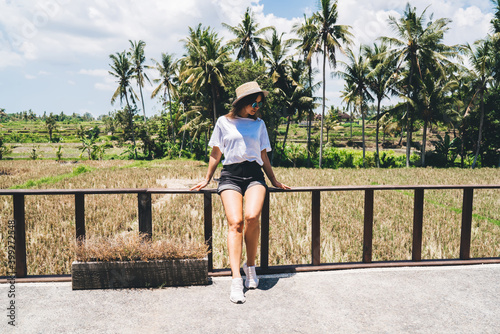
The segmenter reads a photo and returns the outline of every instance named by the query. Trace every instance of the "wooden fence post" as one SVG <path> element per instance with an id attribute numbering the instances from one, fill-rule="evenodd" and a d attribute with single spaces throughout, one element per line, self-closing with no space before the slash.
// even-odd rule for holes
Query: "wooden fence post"
<path id="1" fill-rule="evenodd" d="M 269 191 L 266 192 L 264 203 L 262 208 L 261 217 L 261 255 L 260 268 L 267 269 L 269 265 L 269 210 L 270 204 L 269 202 L 270 198 Z"/>
<path id="2" fill-rule="evenodd" d="M 15 246 L 16 268 L 16 278 L 22 278 L 27 276 L 26 251 L 26 244 L 25 221 L 25 196 L 22 194 L 14 194 L 13 197 L 14 221 L 15 221 Z"/>
<path id="3" fill-rule="evenodd" d="M 210 191 L 203 191 L 204 197 L 204 228 L 205 242 L 208 246 L 208 271 L 211 272 L 213 271 L 213 257 L 212 236 L 213 238 L 212 227 L 213 223 L 212 218 L 212 197 Z"/>
<path id="4" fill-rule="evenodd" d="M 364 214 L 364 221 L 363 244 L 363 263 L 372 263 L 372 249 L 373 227 L 373 212 L 374 190 L 372 189 L 365 189 Z"/>
<path id="5" fill-rule="evenodd" d="M 421 261 L 422 240 L 423 220 L 424 195 L 424 189 L 418 188 L 415 189 L 414 202 L 414 208 L 413 231 L 412 258 L 413 261 Z"/>
<path id="6" fill-rule="evenodd" d="M 138 192 L 138 214 L 139 228 L 139 232 L 145 235 L 146 239 L 151 240 L 152 234 L 152 212 L 151 197 L 151 193 L 143 192 Z"/>
<path id="7" fill-rule="evenodd" d="M 85 239 L 86 234 L 85 227 L 85 194 L 83 193 L 76 193 L 75 196 L 75 219 L 76 235 L 76 239 L 78 240 Z"/>
<path id="8" fill-rule="evenodd" d="M 461 232 L 460 255 L 460 259 L 465 260 L 470 259 L 471 233 L 472 220 L 473 198 L 473 188 L 464 188 L 463 197 L 462 222 Z"/>
<path id="9" fill-rule="evenodd" d="M 318 266 L 321 264 L 320 251 L 320 244 L 321 240 L 320 233 L 320 224 L 321 192 L 318 190 L 313 190 L 311 198 L 311 207 L 312 205 L 311 211 L 312 211 L 311 215 L 311 219 L 312 227 L 311 225 L 312 239 L 312 264 Z"/>

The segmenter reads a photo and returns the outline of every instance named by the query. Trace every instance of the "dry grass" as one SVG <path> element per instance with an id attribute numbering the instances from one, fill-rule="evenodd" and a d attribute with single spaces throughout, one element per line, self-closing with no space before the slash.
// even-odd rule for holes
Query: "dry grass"
<path id="1" fill-rule="evenodd" d="M 200 243 L 196 243 L 192 242 L 184 243 L 173 242 L 168 240 L 147 241 L 143 236 L 138 233 L 130 233 L 117 235 L 113 237 L 93 237 L 82 240 L 74 241 L 72 247 L 75 254 L 75 259 L 82 262 L 99 261 L 150 261 L 154 260 L 191 259 L 204 258 L 207 254 L 208 246 Z"/>
<path id="2" fill-rule="evenodd" d="M 74 196 L 26 196 L 27 258 L 28 274 L 68 274 L 74 257 L 72 246 L 75 237 Z M 365 185 L 374 184 L 500 184 L 498 169 L 484 169 L 468 170 L 450 169 L 328 170 L 275 168 L 279 180 L 291 186 Z M 188 187 L 203 178 L 206 172 L 206 165 L 193 161 L 158 161 L 143 163 L 105 161 L 101 162 L 85 162 L 96 169 L 91 172 L 65 179 L 53 184 L 39 185 L 38 188 L 171 188 Z M 363 205 L 364 194 L 360 191 L 321 193 L 321 261 L 326 263 L 360 261 L 362 256 Z M 311 193 L 271 193 L 270 204 L 270 265 L 311 263 Z M 386 260 L 405 260 L 411 258 L 413 210 L 413 193 L 409 191 L 375 191 L 373 259 L 377 261 Z M 426 259 L 459 258 L 461 213 L 462 192 L 455 190 L 425 191 L 423 243 L 422 257 Z M 153 241 L 169 240 L 174 243 L 203 243 L 203 196 L 199 194 L 187 195 L 153 194 Z M 111 237 L 137 232 L 137 195 L 85 195 L 86 234 L 88 238 Z M 471 253 L 473 257 L 500 257 L 500 192 L 496 190 L 475 190 L 474 195 L 474 210 Z M 62 166 L 52 161 L 0 161 L 0 170 L 7 167 L 16 178 L 1 182 L 3 189 L 35 178 L 69 173 L 75 166 Z M 213 255 L 215 268 L 229 267 L 226 244 L 227 226 L 220 198 L 213 195 Z M 6 263 L 7 255 L 6 235 L 8 219 L 12 218 L 12 198 L 3 195 L 0 200 L 0 263 Z M 1 266 L 0 276 L 5 275 L 5 267 Z M 132 168 L 121 168 L 126 164 Z M 214 182 L 209 187 L 217 186 Z"/>
<path id="3" fill-rule="evenodd" d="M 105 168 L 122 166 L 131 163 L 127 161 L 88 161 L 75 163 L 69 162 L 62 162 L 60 163 L 53 160 L 0 160 L 0 189 L 5 189 L 17 185 L 23 184 L 30 180 L 37 180 L 42 178 L 71 173 L 74 168 L 83 165 L 98 168 Z"/>

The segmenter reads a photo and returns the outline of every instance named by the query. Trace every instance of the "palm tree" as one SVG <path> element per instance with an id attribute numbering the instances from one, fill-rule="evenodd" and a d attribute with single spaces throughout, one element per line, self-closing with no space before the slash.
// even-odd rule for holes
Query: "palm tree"
<path id="1" fill-rule="evenodd" d="M 53 132 L 56 128 L 57 127 L 55 119 L 52 112 L 51 112 L 49 116 L 46 118 L 45 123 L 47 127 L 49 134 L 49 142 L 52 142 L 52 136 Z"/>
<path id="2" fill-rule="evenodd" d="M 284 114 L 287 118 L 287 126 L 283 145 L 285 145 L 292 113 L 292 111 L 289 107 L 292 94 L 293 80 L 290 75 L 291 71 L 291 58 L 288 53 L 290 49 L 297 40 L 291 39 L 283 39 L 284 33 L 278 35 L 277 31 L 273 28 L 271 38 L 265 40 L 264 56 L 264 61 L 269 69 L 269 73 L 274 87 L 274 93 L 279 96 L 282 102 L 282 107 L 287 110 Z M 284 151 L 284 147 L 282 147 L 282 151 Z"/>
<path id="3" fill-rule="evenodd" d="M 201 29 L 201 25 L 199 25 L 196 30 L 190 28 L 190 35 L 185 42 L 185 47 L 189 54 L 184 58 L 187 64 L 187 68 L 181 75 L 186 78 L 186 83 L 193 85 L 194 90 L 206 89 L 211 92 L 213 113 L 213 124 L 215 124 L 217 117 L 217 111 L 216 107 L 218 98 L 221 94 L 220 90 L 225 87 L 224 78 L 226 65 L 230 62 L 229 53 L 229 45 L 222 45 L 222 39 L 218 37 L 217 33 L 210 31 L 210 28 Z"/>
<path id="4" fill-rule="evenodd" d="M 305 84 L 307 74 L 305 63 L 301 60 L 296 61 L 292 60 L 289 69 L 289 75 L 290 83 L 289 92 L 287 92 L 287 115 L 288 115 L 286 132 L 282 147 L 282 151 L 284 152 L 291 118 L 293 115 L 297 115 L 297 119 L 301 119 L 304 111 L 313 109 L 314 100 L 310 93 L 310 89 L 307 88 Z"/>
<path id="5" fill-rule="evenodd" d="M 326 129 L 326 134 L 327 144 L 329 141 L 329 130 L 333 130 L 335 127 L 339 125 L 338 118 L 339 111 L 333 106 L 331 106 L 326 115 L 324 124 Z"/>
<path id="6" fill-rule="evenodd" d="M 341 62 L 344 67 L 344 71 L 339 71 L 335 73 L 337 75 L 345 80 L 350 91 L 348 94 L 352 95 L 357 102 L 358 103 L 362 118 L 362 134 L 363 156 L 363 164 L 365 167 L 365 153 L 366 149 L 365 140 L 365 116 L 364 107 L 366 104 L 366 100 L 373 100 L 373 97 L 369 94 L 368 89 L 369 84 L 368 75 L 370 72 L 369 63 L 370 59 L 368 57 L 364 57 L 362 53 L 362 47 L 360 47 L 357 58 L 351 49 L 347 49 L 347 57 L 349 62 Z"/>
<path id="7" fill-rule="evenodd" d="M 449 19 L 443 18 L 425 23 L 426 19 L 425 14 L 427 7 L 419 17 L 415 8 L 408 3 L 402 18 L 398 20 L 392 16 L 389 17 L 389 23 L 396 33 L 399 38 L 380 37 L 380 39 L 395 48 L 389 52 L 389 56 L 396 61 L 396 73 L 399 73 L 401 68 L 405 67 L 407 71 L 401 71 L 406 77 L 408 83 L 405 90 L 409 100 L 415 100 L 420 88 L 417 83 L 422 82 L 415 77 L 422 79 L 422 74 L 426 67 L 435 69 L 435 73 L 445 76 L 445 65 L 452 64 L 447 58 L 456 55 L 456 47 L 447 46 L 441 43 L 444 34 L 448 29 Z M 406 114 L 407 126 L 406 165 L 409 168 L 410 160 L 412 133 L 414 118 L 414 111 L 407 102 L 407 110 Z"/>
<path id="8" fill-rule="evenodd" d="M 111 100 L 111 104 L 113 105 L 118 97 L 120 98 L 120 103 L 122 103 L 124 97 L 126 101 L 127 112 L 129 115 L 129 121 L 133 140 L 135 156 L 137 159 L 135 136 L 135 132 L 133 128 L 133 110 L 130 106 L 128 96 L 130 94 L 132 99 L 137 98 L 137 95 L 134 91 L 130 83 L 135 71 L 125 51 L 124 52 L 109 55 L 112 61 L 111 67 L 112 71 L 107 72 L 116 78 L 118 83 L 118 87 L 113 94 Z"/>
<path id="9" fill-rule="evenodd" d="M 143 112 L 144 122 L 146 122 L 146 116 L 145 111 L 144 100 L 142 90 L 144 86 L 144 79 L 146 79 L 149 83 L 150 81 L 147 75 L 144 71 L 144 65 L 145 60 L 144 49 L 146 45 L 145 41 L 140 40 L 137 42 L 129 41 L 131 45 L 130 50 L 128 54 L 131 59 L 134 73 L 133 77 L 136 79 L 140 92 L 142 106 Z"/>
<path id="10" fill-rule="evenodd" d="M 295 39 L 283 39 L 284 33 L 278 35 L 277 31 L 272 27 L 272 34 L 270 39 L 266 39 L 264 43 L 264 61 L 269 69 L 269 73 L 273 83 L 276 88 L 276 93 L 286 96 L 286 92 L 289 87 L 289 83 L 291 80 L 289 76 L 291 58 L 289 54 L 290 49 L 296 41 Z"/>
<path id="11" fill-rule="evenodd" d="M 480 40 L 475 43 L 475 51 L 468 43 L 465 47 L 465 50 L 472 68 L 470 72 L 475 83 L 475 92 L 473 97 L 466 112 L 467 116 L 471 106 L 474 102 L 475 98 L 479 95 L 480 109 L 480 119 L 478 135 L 478 139 L 476 145 L 476 151 L 472 167 L 475 168 L 480 151 L 482 136 L 482 132 L 484 121 L 484 96 L 488 89 L 488 87 L 494 80 L 493 75 L 494 53 L 492 52 L 493 46 L 491 42 L 491 35 L 485 40 Z"/>
<path id="12" fill-rule="evenodd" d="M 308 18 L 304 13 L 304 22 L 301 24 L 298 23 L 293 26 L 293 31 L 301 38 L 301 42 L 299 48 L 303 55 L 304 61 L 306 62 L 308 73 L 308 80 L 310 95 L 312 96 L 314 89 L 312 82 L 313 75 L 313 71 L 311 61 L 311 57 L 308 57 L 309 53 L 312 48 L 315 34 L 315 28 L 313 18 L 312 16 Z M 310 154 L 311 132 L 312 124 L 313 108 L 308 109 L 307 152 L 307 167 L 310 167 Z"/>
<path id="13" fill-rule="evenodd" d="M 422 114 L 421 116 L 424 122 L 423 133 L 421 156 L 421 163 L 422 167 L 425 167 L 425 159 L 427 132 L 428 125 L 440 121 L 444 120 L 446 114 L 453 106 L 453 99 L 450 93 L 452 90 L 458 87 L 458 83 L 454 80 L 445 79 L 439 76 L 436 76 L 431 70 L 427 69 L 423 75 L 423 79 L 421 85 L 422 89 L 420 90 L 417 103 L 422 103 Z"/>
<path id="14" fill-rule="evenodd" d="M 494 41 L 495 67 L 495 72 L 494 76 L 498 85 L 500 82 L 500 0 L 490 0 L 495 6 L 495 13 L 494 17 L 491 22 L 493 27 L 492 32 L 492 40 Z"/>
<path id="15" fill-rule="evenodd" d="M 262 35 L 274 27 L 266 27 L 258 29 L 259 25 L 255 20 L 251 10 L 248 6 L 243 17 L 243 21 L 237 26 L 233 27 L 223 22 L 222 25 L 232 32 L 237 37 L 228 41 L 228 44 L 235 49 L 239 49 L 236 58 L 240 60 L 251 59 L 256 62 L 259 58 L 257 52 L 258 51 L 262 54 L 265 42 L 266 41 L 258 36 Z"/>
<path id="16" fill-rule="evenodd" d="M 337 8 L 337 1 L 332 2 L 329 0 L 320 0 L 320 7 L 319 11 L 313 14 L 314 28 L 315 33 L 311 42 L 311 46 L 308 56 L 309 61 L 314 53 L 323 53 L 323 64 L 322 68 L 323 78 L 323 97 L 320 142 L 320 147 L 319 166 L 321 169 L 323 145 L 323 126 L 325 113 L 326 91 L 326 62 L 328 61 L 334 69 L 337 61 L 336 52 L 337 48 L 343 52 L 342 44 L 351 44 L 350 38 L 352 35 L 349 31 L 349 26 L 337 24 L 338 15 Z"/>
<path id="17" fill-rule="evenodd" d="M 154 79 L 153 82 L 159 85 L 152 91 L 151 98 L 153 98 L 157 96 L 159 92 L 163 89 L 163 93 L 165 104 L 168 96 L 169 108 L 171 121 L 173 125 L 172 94 L 176 95 L 177 93 L 176 85 L 174 85 L 174 80 L 176 76 L 177 68 L 177 63 L 174 59 L 173 55 L 164 53 L 162 53 L 162 58 L 161 63 L 155 60 L 156 59 L 151 59 L 154 64 L 154 68 L 158 71 L 160 75 L 160 79 Z M 176 133 L 174 128 L 172 128 L 172 137 L 175 142 Z"/>
<path id="18" fill-rule="evenodd" d="M 388 47 L 384 42 L 380 46 L 374 43 L 372 48 L 369 46 L 363 46 L 363 55 L 369 60 L 369 66 L 370 72 L 367 76 L 368 82 L 368 87 L 374 94 L 377 100 L 376 127 L 376 166 L 380 168 L 379 149 L 379 125 L 381 102 L 392 90 L 392 86 L 394 82 L 393 74 L 395 70 L 394 62 L 387 56 Z"/>
<path id="19" fill-rule="evenodd" d="M 203 133 L 208 134 L 206 133 L 210 130 L 211 124 L 210 120 L 205 117 L 203 112 L 203 108 L 198 106 L 194 106 L 185 112 L 183 116 L 188 120 L 189 117 L 190 121 L 184 124 L 180 129 L 180 131 L 189 131 L 191 139 L 191 143 L 190 144 L 192 152 L 192 147 L 196 138 L 198 141 Z M 208 137 L 205 143 L 205 147 L 208 142 Z"/>
<path id="20" fill-rule="evenodd" d="M 342 102 L 346 104 L 346 108 L 348 112 L 349 108 L 351 111 L 350 132 L 350 140 L 352 140 L 352 127 L 353 125 L 355 108 L 356 104 L 355 97 L 352 93 L 353 90 L 347 82 L 346 83 L 345 81 L 343 90 L 339 93 L 341 93 Z"/>

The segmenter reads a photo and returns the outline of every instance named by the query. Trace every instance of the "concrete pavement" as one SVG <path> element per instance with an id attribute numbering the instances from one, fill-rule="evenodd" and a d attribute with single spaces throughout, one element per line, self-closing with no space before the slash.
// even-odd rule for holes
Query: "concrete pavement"
<path id="1" fill-rule="evenodd" d="M 230 277 L 214 277 L 211 285 L 205 286 L 154 289 L 73 291 L 70 283 L 15 283 L 15 327 L 8 324 L 9 284 L 0 284 L 0 306 L 3 310 L 0 322 L 0 333 L 231 333 L 460 333 L 500 333 L 500 264 L 449 267 L 429 267 L 366 269 L 262 276 L 259 289 L 246 291 L 246 304 L 238 305 L 229 302 Z"/>

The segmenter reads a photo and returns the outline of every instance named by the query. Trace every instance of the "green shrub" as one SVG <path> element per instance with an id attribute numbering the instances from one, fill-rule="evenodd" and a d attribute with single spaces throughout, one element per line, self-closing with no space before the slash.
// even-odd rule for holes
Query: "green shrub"
<path id="1" fill-rule="evenodd" d="M 91 172 L 92 170 L 92 168 L 88 166 L 84 165 L 80 165 L 80 166 L 74 168 L 72 172 L 73 175 L 76 176 L 87 172 Z"/>
<path id="2" fill-rule="evenodd" d="M 345 150 L 338 149 L 334 147 L 329 147 L 331 148 L 326 148 L 323 152 L 323 160 L 322 165 L 327 168 L 351 168 L 355 167 L 354 156 L 352 152 Z"/>
<path id="3" fill-rule="evenodd" d="M 58 148 L 56 151 L 56 157 L 58 161 L 62 160 L 62 155 L 63 155 L 62 151 L 62 147 L 60 144 Z"/>

